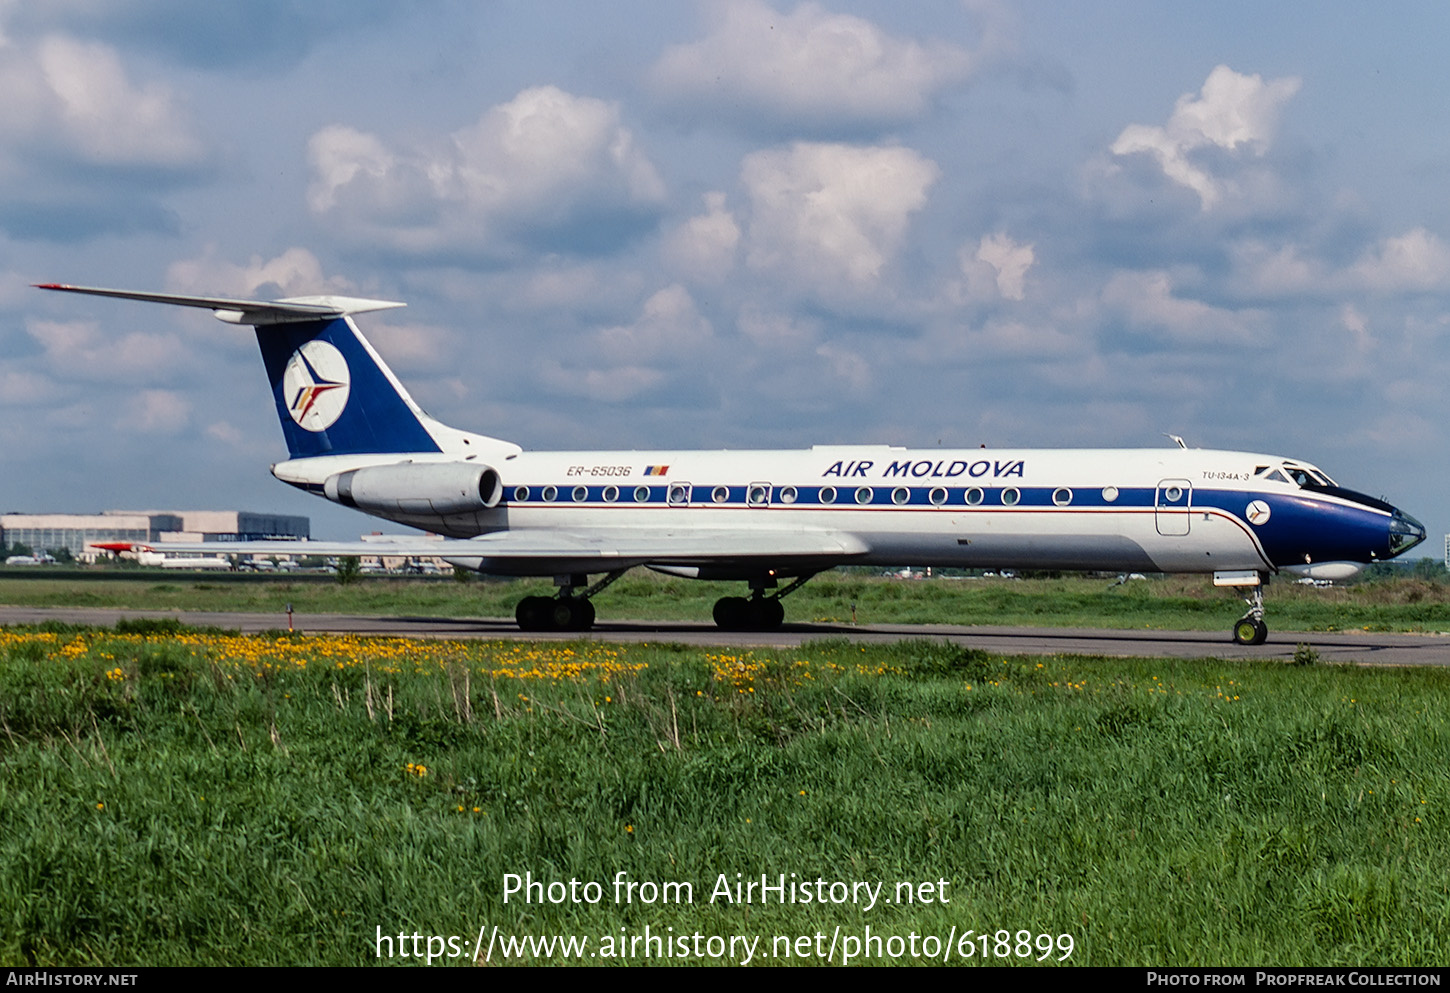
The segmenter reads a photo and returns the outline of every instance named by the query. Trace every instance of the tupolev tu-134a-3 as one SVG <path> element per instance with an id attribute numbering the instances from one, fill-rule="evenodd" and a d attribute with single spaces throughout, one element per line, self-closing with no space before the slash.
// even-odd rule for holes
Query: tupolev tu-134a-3
<path id="1" fill-rule="evenodd" d="M 591 597 L 636 565 L 677 576 L 744 582 L 752 595 L 720 598 L 712 613 L 722 629 L 772 628 L 784 621 L 782 598 L 822 571 L 848 564 L 1212 574 L 1217 585 L 1244 587 L 1249 610 L 1231 629 L 1234 641 L 1252 645 L 1266 640 L 1262 587 L 1275 574 L 1347 579 L 1371 562 L 1393 558 L 1425 540 L 1424 526 L 1385 501 L 1342 487 L 1315 465 L 1256 453 L 1177 448 L 1130 450 L 913 450 L 884 446 L 821 446 L 799 451 L 626 451 L 532 452 L 500 439 L 447 427 L 423 411 L 356 327 L 351 315 L 403 306 L 392 302 L 333 296 L 254 301 L 45 284 L 40 288 L 210 309 L 224 322 L 254 326 L 290 456 L 270 470 L 282 482 L 368 514 L 446 536 L 366 542 L 238 542 L 228 552 L 270 554 L 439 556 L 458 566 L 504 576 L 553 576 L 558 595 L 525 597 L 516 610 L 524 630 L 586 630 L 595 622 Z M 176 545 L 176 551 L 215 551 L 214 547 Z"/>

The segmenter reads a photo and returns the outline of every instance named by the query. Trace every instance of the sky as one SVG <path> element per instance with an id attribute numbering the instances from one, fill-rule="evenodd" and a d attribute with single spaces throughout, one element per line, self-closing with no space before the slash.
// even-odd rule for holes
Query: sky
<path id="1" fill-rule="evenodd" d="M 0 512 L 231 508 L 311 515 L 316 536 L 348 539 L 378 523 L 275 482 L 266 469 L 286 454 L 252 333 L 194 311 L 39 292 L 39 281 L 262 299 L 329 292 L 407 301 L 407 309 L 360 316 L 359 324 L 426 410 L 445 422 L 538 449 L 802 448 L 823 443 L 886 443 L 920 447 L 1157 447 L 1179 434 L 1192 446 L 1271 453 L 1316 463 L 1343 485 L 1386 498 L 1428 524 L 1433 555 L 1450 529 L 1445 388 L 1450 379 L 1450 137 L 1445 104 L 1450 7 L 1443 4 L 918 0 L 912 4 L 496 0 L 250 0 L 245 5 L 166 0 L 0 0 Z"/>

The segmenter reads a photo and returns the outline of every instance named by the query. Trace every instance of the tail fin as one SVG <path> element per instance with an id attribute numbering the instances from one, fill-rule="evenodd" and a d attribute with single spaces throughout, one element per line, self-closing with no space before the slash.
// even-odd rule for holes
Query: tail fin
<path id="1" fill-rule="evenodd" d="M 491 449 L 517 452 L 517 445 L 449 428 L 424 413 L 351 320 L 350 314 L 404 306 L 395 302 L 331 296 L 293 298 L 275 301 L 257 301 L 138 292 L 42 283 L 39 288 L 211 309 L 223 322 L 254 325 L 290 457 L 302 458 L 333 454 L 479 452 Z"/>
<path id="2" fill-rule="evenodd" d="M 440 452 L 443 448 L 422 423 L 425 416 L 346 316 L 331 319 L 257 327 L 256 332 L 289 453 L 294 458 L 336 454 Z"/>

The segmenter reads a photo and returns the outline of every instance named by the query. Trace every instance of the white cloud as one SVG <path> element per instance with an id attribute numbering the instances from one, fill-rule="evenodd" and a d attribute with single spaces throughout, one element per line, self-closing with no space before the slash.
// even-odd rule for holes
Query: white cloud
<path id="1" fill-rule="evenodd" d="M 662 203 L 666 189 L 655 168 L 622 124 L 616 104 L 545 86 L 522 90 L 513 100 L 487 110 L 477 122 L 435 142 L 391 149 L 381 138 L 340 124 L 321 129 L 309 140 L 309 160 L 315 176 L 307 197 L 313 212 L 349 223 L 359 235 L 378 238 L 399 250 L 424 253 L 450 247 L 486 247 L 510 231 L 562 226 L 580 218 L 622 211 L 652 211 Z"/>
<path id="2" fill-rule="evenodd" d="M 704 40 L 670 47 L 652 70 L 652 83 L 665 101 L 695 107 L 702 103 L 757 123 L 762 116 L 783 122 L 836 124 L 901 122 L 921 116 L 938 93 L 967 79 L 973 67 L 972 58 L 962 48 L 944 43 L 924 44 L 892 37 L 870 21 L 852 15 L 832 13 L 815 3 L 804 3 L 785 15 L 757 0 L 740 0 L 713 5 L 714 24 Z"/>
<path id="3" fill-rule="evenodd" d="M 1215 175 L 1206 165 L 1192 157 L 1195 151 L 1212 147 L 1235 153 L 1243 149 L 1262 156 L 1274 134 L 1282 106 L 1300 89 L 1300 79 L 1290 77 L 1264 82 L 1259 75 L 1243 75 L 1221 64 L 1211 72 L 1199 94 L 1181 95 L 1165 127 L 1133 124 L 1124 129 L 1111 147 L 1112 153 L 1121 157 L 1145 152 L 1153 157 L 1168 178 L 1198 194 L 1202 210 L 1208 211 L 1218 204 L 1232 188 L 1231 180 Z"/>
<path id="4" fill-rule="evenodd" d="M 348 292 L 348 282 L 338 277 L 325 277 L 318 259 L 305 248 L 292 247 L 269 260 L 254 254 L 246 264 L 236 264 L 217 257 L 210 247 L 201 258 L 178 261 L 168 267 L 166 285 L 171 292 L 196 295 L 250 297 L 262 286 L 277 286 L 285 297 Z"/>
<path id="5" fill-rule="evenodd" d="M 602 402 L 620 402 L 633 399 L 660 384 L 665 377 L 662 371 L 640 366 L 625 366 L 606 369 L 584 369 L 566 368 L 556 360 L 550 359 L 545 361 L 541 370 L 541 379 L 548 386 L 564 393 Z"/>
<path id="6" fill-rule="evenodd" d="M 1419 291 L 1442 290 L 1450 286 L 1450 247 L 1439 237 L 1423 228 L 1415 228 L 1402 235 L 1385 239 L 1361 257 L 1352 268 L 1352 273 L 1363 286 L 1376 291 Z"/>
<path id="7" fill-rule="evenodd" d="M 234 448 L 242 447 L 248 443 L 248 436 L 230 422 L 224 421 L 219 421 L 206 426 L 205 433 L 208 437 Z"/>
<path id="8" fill-rule="evenodd" d="M 1259 332 L 1263 316 L 1255 311 L 1232 311 L 1175 295 L 1172 277 L 1167 272 L 1155 270 L 1139 272 L 1124 271 L 1115 274 L 1102 291 L 1101 297 L 1104 304 L 1121 312 L 1133 326 L 1164 331 L 1167 337 L 1181 344 L 1265 344 Z"/>
<path id="9" fill-rule="evenodd" d="M 969 249 L 964 248 L 961 254 L 962 269 L 969 282 L 969 290 L 973 296 L 982 296 L 981 274 L 976 262 L 990 268 L 993 288 L 1004 299 L 1022 301 L 1025 297 L 1025 276 L 1036 260 L 1033 244 L 1019 244 L 1002 232 L 983 236 L 973 255 L 967 256 Z"/>
<path id="10" fill-rule="evenodd" d="M 753 348 L 781 351 L 796 351 L 820 338 L 821 330 L 817 322 L 786 314 L 765 312 L 755 307 L 745 307 L 738 316 L 737 327 L 750 340 Z"/>
<path id="11" fill-rule="evenodd" d="M 120 335 L 104 331 L 94 322 L 30 320 L 26 325 L 27 332 L 44 349 L 46 361 L 52 375 L 61 381 L 113 382 L 120 376 L 130 382 L 162 379 L 175 373 L 190 360 L 185 345 L 179 335 L 136 332 Z"/>
<path id="12" fill-rule="evenodd" d="M 52 403 L 58 401 L 58 392 L 54 384 L 49 378 L 37 373 L 20 369 L 0 369 L 0 405 L 11 406 L 29 406 Z"/>
<path id="13" fill-rule="evenodd" d="M 1331 285 L 1326 267 L 1318 260 L 1304 257 L 1298 246 L 1290 244 L 1273 247 L 1257 241 L 1245 241 L 1230 246 L 1235 275 L 1234 280 L 1240 291 L 1260 296 L 1275 297 L 1320 291 Z"/>
<path id="14" fill-rule="evenodd" d="M 849 349 L 827 342 L 817 347 L 816 353 L 825 363 L 830 374 L 844 381 L 855 389 L 864 390 L 871 385 L 871 365 L 859 354 Z"/>
<path id="15" fill-rule="evenodd" d="M 653 294 L 644 304 L 640 318 L 632 324 L 605 328 L 599 332 L 598 339 L 604 355 L 617 361 L 634 361 L 687 356 L 695 353 L 714 335 L 710 322 L 700 315 L 690 294 L 680 285 L 674 284 Z"/>
<path id="16" fill-rule="evenodd" d="M 126 402 L 119 426 L 145 434 L 177 434 L 188 426 L 192 409 L 191 404 L 175 391 L 160 389 L 146 389 Z"/>
<path id="17" fill-rule="evenodd" d="M 331 125 L 315 133 L 309 141 L 308 156 L 316 178 L 308 192 L 308 204 L 315 213 L 322 213 L 336 206 L 338 190 L 348 185 L 361 175 L 378 181 L 385 180 L 397 162 L 379 138 L 344 125 Z"/>
<path id="18" fill-rule="evenodd" d="M 745 157 L 741 177 L 751 203 L 747 256 L 750 267 L 807 282 L 823 290 L 848 289 L 856 291 L 875 287 L 903 241 L 911 215 L 924 208 L 929 190 L 941 173 L 936 164 L 908 148 L 798 142 L 787 148 L 761 151 Z"/>
<path id="19" fill-rule="evenodd" d="M 740 227 L 726 205 L 725 193 L 711 192 L 704 195 L 706 212 L 691 218 L 666 237 L 663 260 L 673 269 L 700 282 L 717 283 L 724 279 L 734 265 L 741 234 Z"/>
<path id="20" fill-rule="evenodd" d="M 70 157 L 92 166 L 190 170 L 204 164 L 208 154 L 186 111 L 167 86 L 133 83 L 115 50 L 108 46 L 52 35 L 32 45 L 0 44 L 0 144 L 23 156 Z"/>
<path id="21" fill-rule="evenodd" d="M 1351 334 L 1356 350 L 1362 354 L 1368 352 L 1372 344 L 1373 340 L 1366 317 L 1352 304 L 1346 303 L 1341 307 L 1340 316 L 1341 323 Z"/>
<path id="22" fill-rule="evenodd" d="M 673 284 L 652 294 L 642 305 L 639 317 L 633 323 L 602 328 L 592 335 L 586 347 L 568 364 L 551 358 L 543 362 L 540 375 L 545 384 L 561 392 L 607 402 L 626 401 L 666 383 L 672 373 L 684 368 L 702 368 L 707 361 L 714 337 L 712 324 L 700 314 L 692 297 L 680 284 Z"/>

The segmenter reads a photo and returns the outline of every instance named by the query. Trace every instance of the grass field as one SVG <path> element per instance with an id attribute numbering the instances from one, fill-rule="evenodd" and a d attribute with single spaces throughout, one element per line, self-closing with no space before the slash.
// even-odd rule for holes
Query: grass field
<path id="1" fill-rule="evenodd" d="M 1226 631 L 1245 609 L 1233 590 L 1214 588 L 1206 577 L 1176 577 L 1112 586 L 1112 580 L 1074 576 L 1057 579 L 992 579 L 909 581 L 834 572 L 817 577 L 785 600 L 788 620 L 845 622 L 855 617 L 859 623 L 928 623 L 1030 625 Z M 83 581 L 34 573 L 20 576 L 0 571 L 0 603 L 29 606 L 79 606 L 281 613 L 290 602 L 299 613 L 315 612 L 470 617 L 511 617 L 516 603 L 527 594 L 553 592 L 548 582 L 416 580 L 367 578 L 346 586 L 317 577 L 287 580 L 153 573 L 91 574 Z M 1316 588 L 1276 582 L 1266 593 L 1269 625 L 1275 632 L 1362 629 L 1385 631 L 1450 631 L 1450 586 L 1420 579 L 1397 579 L 1346 587 Z M 594 599 L 601 619 L 708 621 L 716 598 L 745 593 L 745 584 L 701 583 L 635 570 Z"/>
<path id="2" fill-rule="evenodd" d="M 1444 964 L 1450 951 L 1446 672 L 1326 667 L 1197 661 L 1005 658 L 918 640 L 880 648 L 825 641 L 784 653 L 732 653 L 688 648 L 269 637 L 147 628 L 124 631 L 7 629 L 0 633 L 0 954 L 5 964 L 364 964 L 376 961 L 380 935 L 456 936 L 441 962 L 471 963 L 480 927 L 494 943 L 489 961 L 647 961 L 640 935 L 703 936 L 706 961 L 738 961 L 723 939 L 756 937 L 755 962 L 779 963 L 789 939 L 879 939 L 874 961 L 913 962 L 908 945 L 939 954 L 948 935 L 972 932 L 972 963 L 1006 953 L 1074 964 Z M 913 884 L 914 904 L 710 902 L 717 882 L 737 875 L 829 882 Z M 599 902 L 503 901 L 507 873 L 546 883 L 600 883 Z M 530 948 L 505 956 L 503 938 L 589 937 L 587 950 Z M 616 901 L 615 880 L 674 885 L 671 899 Z"/>

